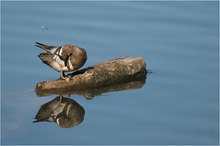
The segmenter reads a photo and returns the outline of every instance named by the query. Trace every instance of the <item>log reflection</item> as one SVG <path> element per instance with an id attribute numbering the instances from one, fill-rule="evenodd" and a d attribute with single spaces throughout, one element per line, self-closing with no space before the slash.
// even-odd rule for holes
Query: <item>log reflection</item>
<path id="1" fill-rule="evenodd" d="M 101 86 L 90 88 L 84 88 L 74 89 L 68 88 L 60 90 L 46 90 L 42 92 L 36 92 L 37 96 L 47 96 L 53 94 L 65 95 L 76 94 L 84 96 L 87 99 L 91 99 L 96 96 L 100 95 L 104 93 L 119 91 L 125 90 L 136 89 L 141 88 L 145 83 L 145 78 L 143 78 L 141 79 L 133 80 L 129 81 L 129 80 L 125 82 L 121 82 L 112 84 L 106 84 L 105 86 Z"/>
<path id="2" fill-rule="evenodd" d="M 60 127 L 65 128 L 69 128 L 75 126 L 79 124 L 83 121 L 85 112 L 83 107 L 75 101 L 72 99 L 61 96 L 58 96 L 49 102 L 42 105 L 39 110 L 35 118 L 37 120 L 33 122 L 42 122 L 46 121 L 49 122 L 53 122 L 57 123 Z"/>

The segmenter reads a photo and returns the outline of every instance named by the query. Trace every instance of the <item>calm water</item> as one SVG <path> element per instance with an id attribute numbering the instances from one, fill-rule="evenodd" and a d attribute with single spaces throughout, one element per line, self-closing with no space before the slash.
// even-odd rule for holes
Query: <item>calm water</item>
<path id="1" fill-rule="evenodd" d="M 188 2 L 183 2 L 1 2 L 1 9 L 1 84 L 1 138 L 2 144 L 168 144 L 219 144 L 219 138 L 219 54 L 219 27 L 218 2 Z M 147 63 L 147 67 L 152 73 L 148 74 L 144 85 L 139 89 L 105 93 L 90 100 L 78 95 L 72 95 L 68 98 L 74 100 L 83 107 L 85 111 L 84 120 L 77 126 L 70 128 L 61 128 L 55 123 L 43 122 L 33 123 L 35 116 L 42 105 L 54 99 L 58 95 L 52 95 L 44 97 L 38 97 L 34 91 L 36 83 L 41 81 L 57 79 L 59 75 L 40 61 L 36 55 L 43 51 L 34 46 L 35 41 L 53 45 L 59 45 L 70 43 L 86 48 L 88 55 L 88 60 L 84 67 L 103 61 L 125 56 L 143 57 Z"/>

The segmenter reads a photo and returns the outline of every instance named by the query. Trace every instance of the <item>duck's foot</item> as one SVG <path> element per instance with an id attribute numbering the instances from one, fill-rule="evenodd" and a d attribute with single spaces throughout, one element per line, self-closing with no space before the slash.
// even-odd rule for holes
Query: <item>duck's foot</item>
<path id="1" fill-rule="evenodd" d="M 70 79 L 70 77 L 66 76 L 65 75 L 63 71 L 61 71 L 60 74 L 60 78 L 67 81 L 68 83 Z"/>
<path id="2" fill-rule="evenodd" d="M 71 81 L 70 80 L 69 76 L 68 78 L 67 76 L 65 80 L 67 81 L 65 82 L 67 82 Z"/>

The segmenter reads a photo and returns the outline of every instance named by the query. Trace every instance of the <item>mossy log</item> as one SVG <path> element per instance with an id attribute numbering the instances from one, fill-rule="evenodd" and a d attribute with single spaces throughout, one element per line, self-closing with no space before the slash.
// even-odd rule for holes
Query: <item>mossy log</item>
<path id="1" fill-rule="evenodd" d="M 63 94 L 67 92 L 67 91 L 73 93 L 83 93 L 79 91 L 91 91 L 98 88 L 107 87 L 111 86 L 113 84 L 119 84 L 119 85 L 128 83 L 128 82 L 140 80 L 145 80 L 147 71 L 146 68 L 146 63 L 145 63 L 143 58 L 141 57 L 134 58 L 128 57 L 124 57 L 116 59 L 110 61 L 106 61 L 78 71 L 68 75 L 70 79 L 69 81 L 68 81 L 61 79 L 56 80 L 52 81 L 45 81 L 37 83 L 36 88 L 35 90 L 38 96 L 44 96 L 52 94 Z"/>

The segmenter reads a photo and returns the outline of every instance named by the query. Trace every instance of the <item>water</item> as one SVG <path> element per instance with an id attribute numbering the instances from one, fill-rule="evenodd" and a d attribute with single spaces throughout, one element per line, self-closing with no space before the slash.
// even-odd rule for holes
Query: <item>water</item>
<path id="1" fill-rule="evenodd" d="M 192 2 L 188 1 L 176 2 L 72 2 L 12 2 L 1 2 L 2 29 L 1 38 L 1 138 L 2 144 L 169 144 L 219 144 L 219 138 L 219 55 L 219 28 L 218 2 Z M 41 62 L 37 56 L 42 51 L 34 46 L 35 41 L 53 45 L 60 45 L 70 43 L 86 48 L 88 55 L 88 60 L 84 67 L 103 61 L 125 56 L 143 57 L 147 65 L 147 69 L 153 73 L 147 73 L 147 78 L 144 85 L 139 89 L 105 93 L 90 100 L 85 99 L 82 95 L 72 95 L 68 98 L 74 100 L 82 106 L 85 111 L 84 120 L 77 126 L 70 128 L 60 128 L 57 124 L 46 122 L 33 123 L 35 116 L 42 105 L 54 99 L 57 95 L 52 95 L 44 97 L 38 97 L 34 91 L 37 82 L 56 79 L 60 75 Z"/>

